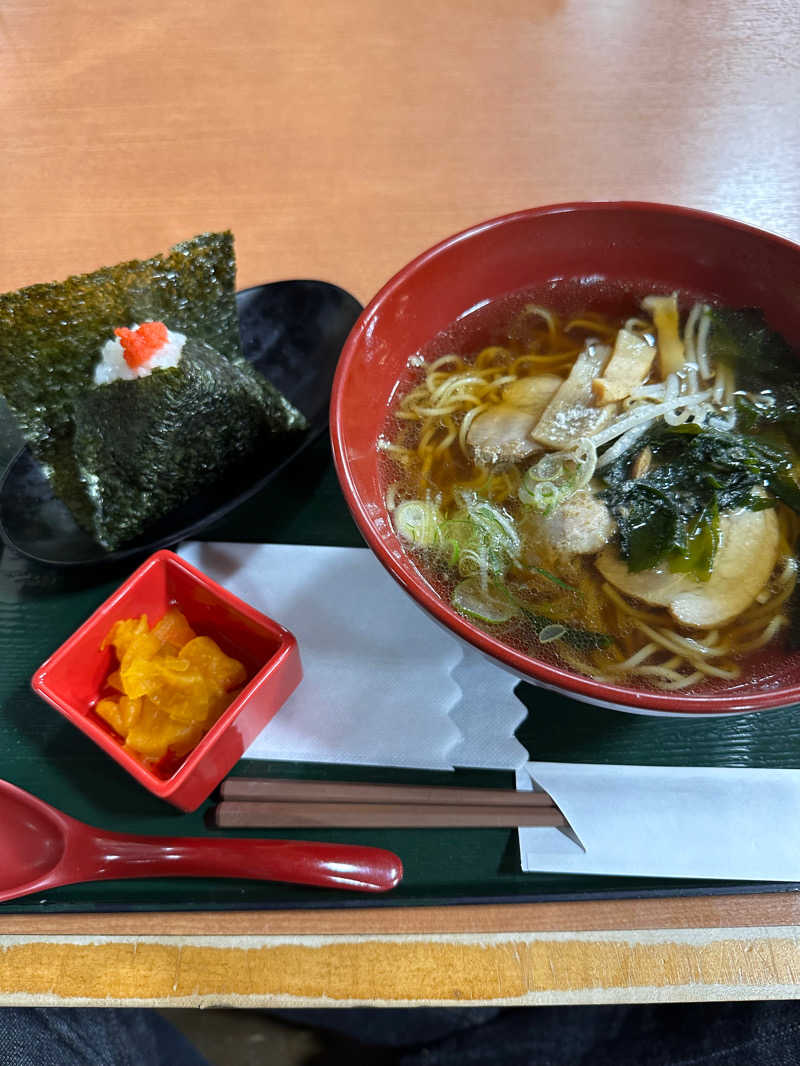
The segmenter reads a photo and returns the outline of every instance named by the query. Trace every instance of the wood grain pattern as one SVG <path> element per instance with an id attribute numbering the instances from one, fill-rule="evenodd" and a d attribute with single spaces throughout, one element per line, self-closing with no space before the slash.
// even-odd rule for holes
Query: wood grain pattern
<path id="1" fill-rule="evenodd" d="M 471 806 L 516 806 L 527 809 L 555 806 L 548 793 L 538 791 L 523 792 L 512 789 L 462 788 L 447 785 L 438 787 L 321 780 L 294 780 L 287 778 L 263 778 L 229 777 L 220 784 L 219 796 L 224 801 L 269 802 L 393 804 L 425 804 Z"/>
<path id="2" fill-rule="evenodd" d="M 241 285 L 298 275 L 337 281 L 363 300 L 419 250 L 466 225 L 523 206 L 580 199 L 652 199 L 717 210 L 800 239 L 800 211 L 795 182 L 800 136 L 794 113 L 800 82 L 795 45 L 799 34 L 794 0 L 717 0 L 676 8 L 673 2 L 500 0 L 495 5 L 353 0 L 317 6 L 312 18 L 290 0 L 261 5 L 237 0 L 223 6 L 186 0 L 93 0 L 77 5 L 14 0 L 4 6 L 2 21 L 0 219 L 4 244 L 0 290 L 59 277 L 131 256 L 147 255 L 200 230 L 230 225 L 237 236 Z"/>
<path id="3" fill-rule="evenodd" d="M 800 926 L 800 895 L 789 893 L 755 893 L 746 895 L 555 902 L 524 904 L 429 906 L 365 909 L 240 911 L 90 914 L 12 915 L 0 912 L 0 936 L 104 934 L 118 936 L 190 936 L 201 933 L 235 936 L 381 935 L 394 934 L 408 935 L 469 933 L 498 934 L 525 932 L 624 932 L 639 931 Z"/>
<path id="4" fill-rule="evenodd" d="M 662 935 L 577 934 L 453 935 L 438 937 L 295 937 L 290 940 L 250 938 L 244 944 L 221 937 L 118 940 L 24 941 L 4 937 L 0 957 L 0 1000 L 17 1005 L 49 1001 L 64 1004 L 122 1004 L 280 1006 L 424 1005 L 585 1003 L 764 998 L 789 998 L 796 994 L 800 963 L 798 928 L 775 931 L 692 931 Z"/>
<path id="5" fill-rule="evenodd" d="M 262 5 L 240 0 L 221 5 L 185 0 L 86 0 L 79 5 L 10 0 L 0 15 L 0 214 L 2 291 L 154 252 L 201 230 L 230 226 L 237 236 L 240 286 L 292 276 L 336 281 L 364 300 L 413 255 L 458 228 L 520 207 L 578 199 L 651 199 L 716 210 L 800 241 L 798 89 L 800 28 L 795 0 L 709 0 L 701 5 L 625 0 L 497 0 L 492 5 L 362 0 L 308 7 L 283 0 Z M 736 898 L 442 909 L 255 914 L 2 917 L 0 996 L 3 1002 L 148 1001 L 177 1003 L 522 1002 L 785 996 L 797 988 L 797 904 L 792 897 L 753 896 Z M 169 936 L 225 931 L 244 940 L 218 947 L 172 941 Z M 91 944 L 62 938 L 113 930 L 124 940 Z M 351 939 L 319 946 L 300 938 L 328 930 Z M 576 933 L 554 940 L 552 930 L 618 930 L 602 940 Z M 682 939 L 667 931 L 675 928 L 727 928 Z M 289 936 L 290 942 L 253 943 L 254 935 Z M 163 942 L 135 939 L 148 929 Z M 483 928 L 489 940 L 463 939 Z M 412 931 L 419 940 L 386 939 Z"/>
<path id="6" fill-rule="evenodd" d="M 405 804 L 291 803 L 287 802 L 269 803 L 226 801 L 217 805 L 214 811 L 214 824 L 219 827 L 338 827 L 463 828 L 553 826 L 567 826 L 566 818 L 555 807 L 537 808 L 518 806 L 457 806 L 446 804 Z"/>

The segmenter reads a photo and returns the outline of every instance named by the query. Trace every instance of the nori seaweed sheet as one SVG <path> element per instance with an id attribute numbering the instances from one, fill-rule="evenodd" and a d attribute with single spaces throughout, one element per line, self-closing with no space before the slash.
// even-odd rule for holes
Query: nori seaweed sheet
<path id="1" fill-rule="evenodd" d="M 301 415 L 260 375 L 246 364 L 227 360 L 207 345 L 187 338 L 179 364 L 132 381 L 120 380 L 87 391 L 75 401 L 73 412 L 75 432 L 73 446 L 78 468 L 93 504 L 95 537 L 110 550 L 131 539 L 148 523 L 189 498 L 230 465 L 275 438 L 275 434 L 293 429 L 304 422 Z"/>
<path id="2" fill-rule="evenodd" d="M 41 464 L 56 493 L 69 507 L 78 522 L 99 537 L 93 504 L 76 462 L 73 445 L 75 405 L 93 386 L 93 372 L 103 344 L 112 337 L 114 328 L 152 320 L 164 321 L 168 328 L 209 346 L 226 359 L 243 365 L 235 300 L 235 262 L 232 233 L 206 233 L 174 246 L 167 254 L 136 260 L 71 277 L 64 282 L 35 285 L 0 296 L 0 391 L 14 415 L 31 450 Z M 302 417 L 291 408 L 294 425 L 303 425 Z"/>

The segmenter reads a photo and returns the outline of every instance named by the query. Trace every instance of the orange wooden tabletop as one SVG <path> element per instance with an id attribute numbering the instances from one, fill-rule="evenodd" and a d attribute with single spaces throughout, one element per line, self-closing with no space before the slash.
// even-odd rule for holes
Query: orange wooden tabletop
<path id="1" fill-rule="evenodd" d="M 725 214 L 800 241 L 799 8 L 794 0 L 706 0 L 701 5 L 664 0 L 405 0 L 353 0 L 323 3 L 180 0 L 84 0 L 80 3 L 9 0 L 0 13 L 0 292 L 152 253 L 203 230 L 231 227 L 236 236 L 240 284 L 306 276 L 337 282 L 365 302 L 403 263 L 437 240 L 477 221 L 527 206 L 585 199 L 633 199 L 678 203 Z M 800 910 L 793 897 L 755 895 L 739 898 L 281 914 L 25 917 L 0 919 L 0 998 L 3 1002 L 258 1003 L 583 1002 L 794 995 L 798 986 Z"/>

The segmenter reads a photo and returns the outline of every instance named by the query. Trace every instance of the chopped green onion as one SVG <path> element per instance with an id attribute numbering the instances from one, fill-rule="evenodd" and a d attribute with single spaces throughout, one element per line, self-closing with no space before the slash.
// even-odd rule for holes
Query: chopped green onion
<path id="1" fill-rule="evenodd" d="M 597 462 L 596 448 L 590 438 L 582 438 L 571 452 L 548 453 L 526 471 L 518 493 L 519 500 L 547 517 L 563 502 L 590 482 L 595 473 Z"/>
<path id="2" fill-rule="evenodd" d="M 564 589 L 573 592 L 577 591 L 574 587 L 568 584 L 558 577 L 545 569 L 534 565 L 531 569 L 542 576 Z"/>
<path id="3" fill-rule="evenodd" d="M 438 542 L 441 522 L 441 518 L 438 510 L 433 504 L 418 500 L 407 500 L 398 505 L 393 511 L 393 520 L 396 532 L 404 539 L 418 546 L 432 546 Z"/>
<path id="4" fill-rule="evenodd" d="M 532 504 L 538 511 L 546 515 L 550 514 L 560 501 L 561 493 L 555 484 L 551 482 L 544 482 L 536 484 L 531 494 Z"/>
<path id="5" fill-rule="evenodd" d="M 504 623 L 519 615 L 519 610 L 504 593 L 503 588 L 489 581 L 485 586 L 478 575 L 464 579 L 455 587 L 452 597 L 452 605 L 461 613 L 483 622 L 494 624 Z"/>
<path id="6" fill-rule="evenodd" d="M 549 643 L 560 639 L 566 634 L 567 630 L 565 626 L 558 624 L 553 624 L 545 626 L 539 633 L 538 636 L 541 643 Z"/>

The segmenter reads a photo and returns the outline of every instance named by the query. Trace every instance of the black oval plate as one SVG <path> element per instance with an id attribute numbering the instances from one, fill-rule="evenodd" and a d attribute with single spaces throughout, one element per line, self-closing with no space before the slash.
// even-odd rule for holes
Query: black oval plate
<path id="1" fill-rule="evenodd" d="M 327 429 L 330 391 L 340 351 L 362 308 L 358 301 L 343 289 L 322 281 L 290 280 L 253 287 L 237 293 L 240 334 L 245 358 L 277 387 L 308 419 L 309 427 L 301 433 L 292 434 L 268 455 L 259 455 L 226 472 L 224 478 L 148 527 L 144 534 L 112 552 L 105 549 L 76 523 L 67 507 L 53 495 L 50 485 L 27 447 L 18 453 L 9 465 L 0 485 L 0 535 L 6 544 L 28 558 L 43 564 L 72 567 L 114 562 L 176 544 L 214 522 L 261 489 L 296 456 Z"/>

